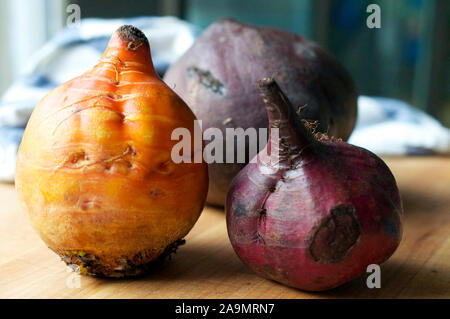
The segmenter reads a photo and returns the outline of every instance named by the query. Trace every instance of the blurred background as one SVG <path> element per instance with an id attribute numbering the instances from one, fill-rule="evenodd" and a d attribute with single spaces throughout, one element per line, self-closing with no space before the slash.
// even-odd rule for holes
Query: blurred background
<path id="1" fill-rule="evenodd" d="M 97 17 L 106 18 L 173 15 L 188 21 L 202 29 L 221 17 L 232 17 L 245 22 L 276 27 L 303 35 L 318 42 L 335 56 L 351 73 L 361 94 L 397 98 L 405 101 L 437 118 L 446 126 L 450 128 L 450 1 L 444 0 L 288 0 L 228 0 L 220 1 L 198 0 L 155 0 L 151 1 L 125 0 L 108 1 L 104 0 L 0 0 L 0 96 L 20 74 L 31 55 L 65 25 L 69 14 L 66 10 L 68 4 L 78 4 L 81 9 L 81 18 Z M 366 8 L 371 2 L 381 6 L 381 29 L 369 29 L 366 25 Z"/>

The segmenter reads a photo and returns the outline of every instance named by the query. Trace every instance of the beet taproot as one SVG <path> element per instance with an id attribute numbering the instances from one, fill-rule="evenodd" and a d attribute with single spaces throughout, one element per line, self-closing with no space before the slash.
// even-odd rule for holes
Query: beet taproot
<path id="1" fill-rule="evenodd" d="M 271 129 L 278 129 L 278 134 L 270 134 L 266 148 L 236 176 L 231 185 L 226 204 L 228 234 L 235 251 L 242 261 L 259 275 L 302 290 L 321 291 L 337 287 L 366 272 L 368 264 L 380 264 L 391 256 L 399 244 L 402 234 L 401 220 L 402 204 L 395 180 L 389 169 L 381 159 L 369 151 L 321 134 L 315 134 L 293 120 L 292 105 L 272 79 L 264 79 L 258 83 L 266 106 Z"/>
<path id="2" fill-rule="evenodd" d="M 207 167 L 205 162 L 175 164 L 171 158 L 171 151 L 176 141 L 171 141 L 171 133 L 176 128 L 187 128 L 193 136 L 195 116 L 185 103 L 160 79 L 153 67 L 148 40 L 140 30 L 131 26 L 123 26 L 114 33 L 100 61 L 94 68 L 54 89 L 40 101 L 34 110 L 28 123 L 18 153 L 16 176 L 16 189 L 30 221 L 45 243 L 69 265 L 77 265 L 82 274 L 117 277 L 140 275 L 156 260 L 173 252 L 197 220 L 205 203 L 208 185 Z"/>
<path id="3" fill-rule="evenodd" d="M 164 81 L 170 86 L 186 101 L 202 124 L 204 130 L 212 127 L 221 129 L 225 135 L 225 128 L 268 128 L 268 123 L 264 105 L 254 84 L 263 77 L 268 76 L 275 78 L 296 109 L 302 107 L 302 111 L 297 117 L 318 123 L 317 130 L 346 140 L 353 130 L 356 118 L 356 106 L 357 96 L 356 89 L 348 73 L 334 58 L 315 43 L 301 36 L 277 29 L 253 26 L 225 18 L 213 24 L 196 40 L 194 44 L 180 59 L 170 66 L 164 77 Z M 232 180 L 251 158 L 247 158 L 245 163 L 225 163 L 226 152 L 235 152 L 234 148 L 224 151 L 224 163 L 212 163 L 208 165 L 210 180 L 207 203 L 223 206 L 229 186 Z"/>

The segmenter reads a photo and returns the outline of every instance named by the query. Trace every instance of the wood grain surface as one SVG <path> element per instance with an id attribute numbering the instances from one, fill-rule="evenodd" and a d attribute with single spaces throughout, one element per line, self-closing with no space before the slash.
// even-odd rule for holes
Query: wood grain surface
<path id="1" fill-rule="evenodd" d="M 0 184 L 0 298 L 347 298 L 450 298 L 450 157 L 411 157 L 385 160 L 395 175 L 402 195 L 404 207 L 404 237 L 398 250 L 381 268 L 381 289 L 369 289 L 366 285 L 367 274 L 339 288 L 324 293 L 309 293 L 286 287 L 255 275 L 243 265 L 235 254 L 228 240 L 223 210 L 207 207 L 191 232 L 186 238 L 187 242 L 174 256 L 161 267 L 144 277 L 136 279 L 114 280 L 82 277 L 70 272 L 62 261 L 47 248 L 32 229 L 20 207 L 12 184 Z"/>

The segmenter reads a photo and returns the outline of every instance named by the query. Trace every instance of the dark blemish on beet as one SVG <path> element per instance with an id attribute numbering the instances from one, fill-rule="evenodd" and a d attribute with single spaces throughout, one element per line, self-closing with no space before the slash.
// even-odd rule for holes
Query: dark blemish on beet
<path id="1" fill-rule="evenodd" d="M 248 212 L 247 213 L 246 205 L 245 205 L 241 203 L 234 203 L 233 206 L 234 206 L 233 209 L 234 214 L 238 217 L 247 216 Z"/>
<path id="2" fill-rule="evenodd" d="M 313 258 L 316 262 L 325 263 L 337 262 L 343 259 L 356 243 L 360 235 L 360 226 L 357 220 L 353 206 L 345 205 L 337 205 L 330 210 L 331 216 L 322 221 L 321 225 L 317 229 L 314 234 L 312 241 L 309 247 L 310 253 Z"/>
<path id="3" fill-rule="evenodd" d="M 399 236 L 398 235 L 398 232 L 399 230 L 397 226 L 394 222 L 390 221 L 386 221 L 384 227 L 385 232 L 390 236 L 395 237 Z"/>
<path id="4" fill-rule="evenodd" d="M 203 85 L 205 88 L 209 89 L 215 93 L 222 94 L 220 95 L 225 95 L 226 91 L 225 87 L 224 86 L 218 79 L 214 77 L 210 71 L 200 69 L 200 68 L 193 66 L 189 67 L 188 67 L 186 72 L 189 77 L 196 77 L 199 83 Z"/>
<path id="5" fill-rule="evenodd" d="M 155 188 L 151 188 L 153 189 L 150 189 L 149 193 L 148 193 L 150 197 L 155 198 L 156 198 L 160 197 L 164 195 L 164 191 L 161 189 Z"/>
<path id="6" fill-rule="evenodd" d="M 157 171 L 162 174 L 168 174 L 172 172 L 171 162 L 168 160 L 161 162 L 157 165 Z"/>

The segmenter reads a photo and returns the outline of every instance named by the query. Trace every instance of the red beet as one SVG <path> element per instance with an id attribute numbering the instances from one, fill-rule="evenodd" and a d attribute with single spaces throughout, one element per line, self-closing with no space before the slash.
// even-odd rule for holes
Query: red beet
<path id="1" fill-rule="evenodd" d="M 402 205 L 394 177 L 383 161 L 371 152 L 336 139 L 314 134 L 292 116 L 292 106 L 273 79 L 264 79 L 258 83 L 268 114 L 270 128 L 279 128 L 279 136 L 271 135 L 267 146 L 258 156 L 258 160 L 247 165 L 234 179 L 228 194 L 226 206 L 228 234 L 236 253 L 246 265 L 262 276 L 296 288 L 312 291 L 320 291 L 337 287 L 366 272 L 368 264 L 380 264 L 391 256 L 399 244 L 402 233 L 401 223 Z"/>

